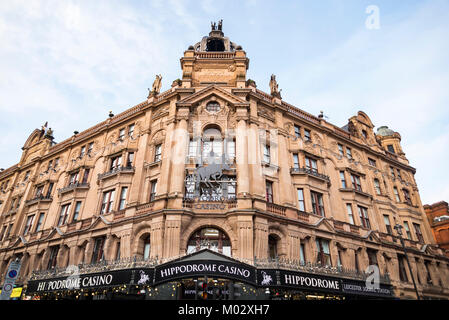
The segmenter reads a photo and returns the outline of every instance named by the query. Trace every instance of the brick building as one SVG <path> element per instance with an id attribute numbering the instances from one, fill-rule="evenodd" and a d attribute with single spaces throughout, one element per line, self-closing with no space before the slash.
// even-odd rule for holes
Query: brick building
<path id="1" fill-rule="evenodd" d="M 32 132 L 23 146 L 23 153 L 18 163 L 0 173 L 0 268 L 2 280 L 10 262 L 20 257 L 22 265 L 18 284 L 24 286 L 27 296 L 71 293 L 72 297 L 80 298 L 78 290 L 68 290 L 66 279 L 74 268 L 80 273 L 82 285 L 100 295 L 120 292 L 124 285 L 134 284 L 137 292 L 125 291 L 130 295 L 143 292 L 148 299 L 156 292 L 167 292 L 158 298 L 188 298 L 191 291 L 198 293 L 198 281 L 223 283 L 222 292 L 228 299 L 238 283 L 247 295 L 279 294 L 288 298 L 347 298 L 370 295 L 364 288 L 367 266 L 378 266 L 380 289 L 371 293 L 373 297 L 416 298 L 410 272 L 394 226 L 401 225 L 410 263 L 420 296 L 424 298 L 449 298 L 449 260 L 435 244 L 420 198 L 414 175 L 415 171 L 402 151 L 400 134 L 383 125 L 375 131 L 370 118 L 362 111 L 351 117 L 345 126 L 339 127 L 283 101 L 275 76 L 270 77 L 270 94 L 257 89 L 256 83 L 245 76 L 250 62 L 244 50 L 224 36 L 220 23 L 218 28 L 214 25 L 208 36 L 186 50 L 181 60 L 182 77 L 173 81 L 170 90 L 160 92 L 161 79 L 158 75 L 146 100 L 58 143 L 54 143 L 52 130 L 45 126 Z M 222 264 L 204 266 L 203 261 Z M 169 270 L 184 270 L 183 276 Z M 293 279 L 306 279 L 301 284 Z M 89 275 L 96 273 L 95 282 Z M 100 274 L 106 270 L 115 274 Z"/>
<path id="2" fill-rule="evenodd" d="M 446 255 L 449 256 L 449 212 L 448 203 L 444 201 L 440 201 L 431 205 L 424 205 L 424 209 L 427 215 L 432 232 L 434 238 L 436 243 L 444 250 Z"/>

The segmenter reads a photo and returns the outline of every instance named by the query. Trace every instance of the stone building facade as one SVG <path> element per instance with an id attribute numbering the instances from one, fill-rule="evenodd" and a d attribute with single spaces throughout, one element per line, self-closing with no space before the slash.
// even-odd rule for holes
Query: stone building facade
<path id="1" fill-rule="evenodd" d="M 448 203 L 444 201 L 440 201 L 431 205 L 424 205 L 424 209 L 428 218 L 432 233 L 436 243 L 438 245 L 444 250 L 446 255 L 449 256 L 449 210 Z"/>
<path id="2" fill-rule="evenodd" d="M 396 298 L 416 298 L 409 270 L 394 225 L 404 226 L 404 240 L 420 297 L 449 298 L 449 260 L 435 244 L 414 177 L 415 170 L 409 163 L 401 147 L 401 135 L 383 126 L 375 132 L 370 118 L 361 110 L 342 128 L 328 122 L 321 116 L 314 116 L 282 100 L 275 76 L 270 83 L 271 93 L 258 90 L 254 81 L 245 77 L 250 62 L 244 50 L 224 36 L 222 30 L 214 28 L 209 35 L 185 51 L 181 60 L 182 78 L 174 81 L 168 91 L 161 92 L 157 80 L 145 101 L 117 115 L 110 114 L 106 120 L 59 143 L 53 143 L 53 132 L 45 126 L 32 132 L 23 146 L 22 156 L 17 164 L 0 172 L 0 268 L 2 280 L 10 262 L 18 257 L 22 260 L 21 280 L 25 285 L 33 271 L 135 256 L 163 259 L 171 259 L 207 247 L 249 264 L 257 260 L 279 259 L 324 264 L 362 271 L 370 265 L 378 265 L 381 274 L 389 274 Z M 218 241 L 212 242 L 208 232 Z"/>

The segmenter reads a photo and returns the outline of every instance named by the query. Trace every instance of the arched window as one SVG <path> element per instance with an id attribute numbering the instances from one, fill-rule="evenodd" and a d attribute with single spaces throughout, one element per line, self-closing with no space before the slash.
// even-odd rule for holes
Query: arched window
<path id="1" fill-rule="evenodd" d="M 223 152 L 223 141 L 221 133 L 219 129 L 213 128 L 209 128 L 204 131 L 202 139 L 202 155 L 203 163 L 220 163 Z"/>
<path id="2" fill-rule="evenodd" d="M 275 259 L 278 257 L 278 253 L 277 248 L 279 238 L 277 236 L 273 235 L 269 235 L 268 240 L 268 257 L 271 259 Z"/>
<path id="3" fill-rule="evenodd" d="M 149 258 L 150 254 L 151 245 L 150 240 L 150 234 L 143 239 L 143 257 L 145 260 Z"/>
<path id="4" fill-rule="evenodd" d="M 195 232 L 190 238 L 187 245 L 187 254 L 189 254 L 206 248 L 223 254 L 228 256 L 232 256 L 231 249 L 231 243 L 229 238 L 223 231 L 213 228 L 204 228 Z"/>

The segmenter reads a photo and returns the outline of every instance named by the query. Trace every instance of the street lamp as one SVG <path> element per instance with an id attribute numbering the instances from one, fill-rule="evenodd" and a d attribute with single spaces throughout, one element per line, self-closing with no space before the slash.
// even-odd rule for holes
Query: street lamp
<path id="1" fill-rule="evenodd" d="M 400 241 L 404 252 L 412 280 L 417 297 L 417 300 L 420 300 L 420 298 L 416 285 L 414 277 L 409 260 L 407 253 L 407 252 L 404 241 L 402 237 L 402 230 L 403 226 L 399 224 L 395 224 L 394 228 L 399 236 Z"/>

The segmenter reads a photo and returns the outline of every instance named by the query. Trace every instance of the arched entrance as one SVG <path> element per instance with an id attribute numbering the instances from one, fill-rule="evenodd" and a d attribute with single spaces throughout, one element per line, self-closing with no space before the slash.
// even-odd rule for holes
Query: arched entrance
<path id="1" fill-rule="evenodd" d="M 202 249 L 208 249 L 228 256 L 232 255 L 231 247 L 231 243 L 230 239 L 226 233 L 219 229 L 212 227 L 205 227 L 194 232 L 190 237 L 187 244 L 187 254 L 193 253 L 198 251 Z"/>

